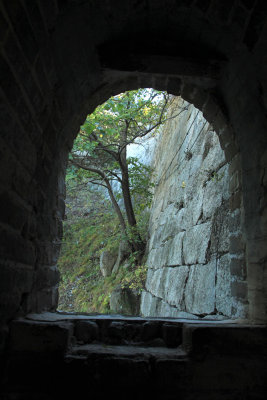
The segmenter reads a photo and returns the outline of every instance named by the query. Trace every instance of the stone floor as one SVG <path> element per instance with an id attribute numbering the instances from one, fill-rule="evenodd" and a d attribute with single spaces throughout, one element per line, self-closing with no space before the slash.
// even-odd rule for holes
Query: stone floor
<path id="1" fill-rule="evenodd" d="M 77 398 L 103 399 L 108 397 L 125 398 L 182 399 L 187 400 L 196 399 L 263 400 L 267 391 L 267 346 L 266 339 L 267 327 L 263 325 L 253 325 L 239 321 L 196 321 L 159 318 L 128 317 L 117 315 L 86 315 L 67 313 L 44 313 L 29 315 L 11 322 L 8 351 L 3 366 L 1 400 Z"/>

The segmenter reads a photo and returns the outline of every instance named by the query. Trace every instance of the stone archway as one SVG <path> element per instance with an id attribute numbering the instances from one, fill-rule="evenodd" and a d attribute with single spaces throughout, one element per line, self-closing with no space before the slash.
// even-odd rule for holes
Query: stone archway
<path id="1" fill-rule="evenodd" d="M 216 1 L 202 3 L 198 1 L 117 1 L 115 8 L 110 2 L 89 1 L 42 1 L 29 5 L 20 1 L 10 2 L 2 0 L 0 4 L 2 26 L 1 91 L 2 102 L 1 115 L 3 128 L 1 138 L 1 241 L 3 288 L 1 299 L 3 320 L 9 320 L 18 314 L 55 308 L 57 303 L 57 289 L 58 274 L 55 266 L 62 232 L 61 222 L 64 212 L 64 171 L 67 154 L 86 114 L 112 94 L 128 89 L 147 86 L 167 90 L 182 97 L 202 110 L 206 119 L 214 125 L 232 169 L 233 206 L 243 201 L 243 239 L 245 243 L 248 272 L 248 295 L 250 320 L 266 321 L 266 75 L 266 6 L 261 2 L 231 2 L 226 5 Z M 233 245 L 241 239 L 234 238 Z M 243 198 L 239 194 L 242 188 Z"/>

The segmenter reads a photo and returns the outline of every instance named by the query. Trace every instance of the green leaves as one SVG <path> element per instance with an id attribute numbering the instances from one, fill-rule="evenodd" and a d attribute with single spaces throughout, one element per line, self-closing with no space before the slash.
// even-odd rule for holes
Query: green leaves
<path id="1" fill-rule="evenodd" d="M 103 104 L 97 107 L 92 114 L 88 115 L 74 144 L 69 160 L 69 167 L 67 173 L 67 181 L 74 189 L 74 180 L 80 185 L 97 185 L 105 187 L 112 203 L 121 227 L 121 231 L 127 235 L 128 228 L 128 241 L 131 248 L 138 250 L 140 254 L 144 252 L 145 244 L 143 240 L 145 234 L 139 232 L 139 227 L 142 216 L 150 206 L 152 199 L 153 186 L 151 182 L 151 169 L 135 158 L 127 158 L 127 145 L 134 143 L 149 134 L 154 134 L 163 122 L 166 115 L 168 105 L 170 98 L 166 92 L 161 92 L 150 89 L 139 89 L 119 94 L 111 98 Z M 135 230 L 135 235 L 131 235 L 127 225 Z M 114 190 L 114 180 L 119 183 Z M 122 206 L 121 197 L 124 205 Z"/>

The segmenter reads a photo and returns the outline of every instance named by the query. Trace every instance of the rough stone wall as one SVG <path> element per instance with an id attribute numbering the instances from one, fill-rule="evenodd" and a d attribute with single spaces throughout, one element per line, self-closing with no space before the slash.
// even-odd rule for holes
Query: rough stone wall
<path id="1" fill-rule="evenodd" d="M 210 318 L 241 317 L 246 317 L 246 292 L 238 298 L 232 294 L 232 287 L 239 278 L 244 283 L 245 273 L 244 248 L 240 244 L 230 250 L 230 233 L 234 232 L 237 236 L 241 234 L 240 209 L 231 212 L 229 205 L 230 192 L 229 183 L 229 165 L 226 160 L 217 135 L 200 111 L 180 98 L 176 98 L 172 106 L 172 115 L 180 114 L 176 118 L 168 122 L 161 133 L 154 158 L 155 178 L 156 186 L 150 221 L 150 238 L 148 250 L 148 273 L 145 292 L 143 292 L 141 310 L 144 316 L 156 316 L 191 317 L 198 316 Z M 231 260 L 235 260 L 242 265 L 242 276 L 236 277 L 231 271 Z"/>
<path id="2" fill-rule="evenodd" d="M 0 263 L 0 321 L 0 349 L 4 344 L 7 323 L 17 314 L 56 308 L 58 273 L 55 267 L 61 232 L 61 219 L 64 212 L 64 163 L 72 142 L 87 114 L 109 97 L 120 92 L 141 87 L 153 87 L 182 97 L 199 108 L 216 129 L 227 160 L 232 161 L 229 167 L 230 183 L 233 187 L 230 199 L 230 209 L 238 210 L 242 190 L 244 209 L 244 226 L 242 239 L 233 233 L 233 247 L 245 241 L 247 258 L 249 317 L 252 321 L 267 321 L 267 248 L 266 244 L 267 232 L 267 142 L 266 129 L 267 89 L 266 68 L 267 6 L 265 1 L 235 0 L 227 3 L 216 0 L 200 1 L 147 0 L 133 1 L 117 0 L 115 6 L 113 1 L 86 0 L 80 1 L 39 0 L 34 2 L 22 0 L 0 0 L 0 69 L 1 73 L 0 108 L 1 127 L 0 150 Z M 244 294 L 246 284 L 239 278 L 230 289 L 237 297 Z M 235 268 L 241 276 L 242 267 L 237 258 Z M 148 55 L 148 65 L 145 59 L 138 62 L 140 54 Z"/>

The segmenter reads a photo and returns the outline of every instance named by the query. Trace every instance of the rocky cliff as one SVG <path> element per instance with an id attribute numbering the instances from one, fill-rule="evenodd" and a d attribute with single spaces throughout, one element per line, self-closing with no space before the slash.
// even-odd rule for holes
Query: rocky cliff
<path id="1" fill-rule="evenodd" d="M 231 283 L 235 278 L 231 276 L 230 261 L 232 257 L 242 260 L 244 255 L 242 249 L 237 249 L 236 254 L 230 253 L 229 226 L 233 232 L 233 223 L 236 231 L 240 231 L 240 210 L 229 212 L 229 186 L 228 165 L 225 160 L 224 153 L 220 146 L 218 137 L 200 111 L 177 97 L 172 106 L 171 113 L 179 115 L 167 123 L 159 137 L 153 159 L 155 190 L 150 222 L 147 266 L 148 270 L 146 288 L 142 295 L 141 312 L 143 316 L 200 317 L 209 318 L 242 317 L 246 315 L 246 304 L 231 296 Z"/>

